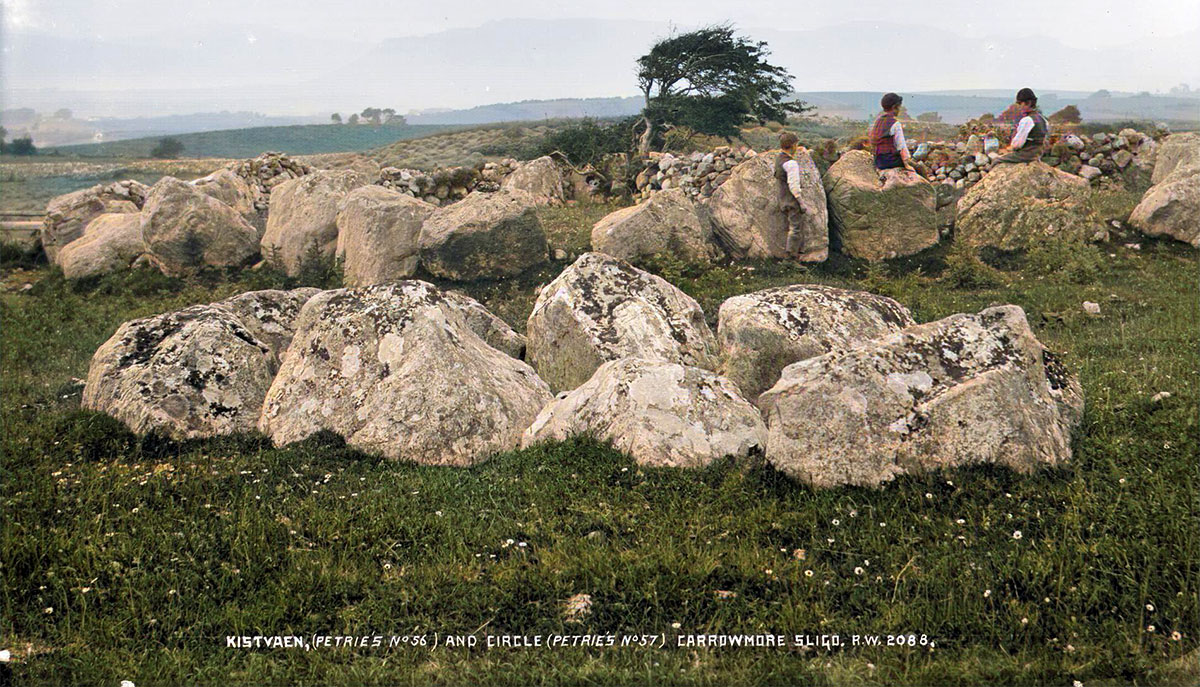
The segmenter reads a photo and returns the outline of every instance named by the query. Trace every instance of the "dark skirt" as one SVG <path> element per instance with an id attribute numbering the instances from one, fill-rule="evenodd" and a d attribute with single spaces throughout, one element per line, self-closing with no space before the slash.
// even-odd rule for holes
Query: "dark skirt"
<path id="1" fill-rule="evenodd" d="M 894 168 L 898 168 L 903 166 L 903 161 L 899 153 L 895 152 L 888 153 L 876 154 L 874 158 L 874 165 L 877 170 L 882 170 Z"/>

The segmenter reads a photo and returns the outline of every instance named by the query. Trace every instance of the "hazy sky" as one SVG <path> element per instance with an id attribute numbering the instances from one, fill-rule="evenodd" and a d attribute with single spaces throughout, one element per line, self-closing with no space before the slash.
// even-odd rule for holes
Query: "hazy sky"
<path id="1" fill-rule="evenodd" d="M 450 2 L 381 0 L 2 0 L 5 28 L 42 31 L 65 36 L 108 38 L 159 33 L 178 27 L 211 24 L 267 25 L 282 31 L 368 41 L 391 37 L 423 34 L 505 18 L 597 18 L 675 21 L 687 25 L 730 20 L 744 28 L 811 29 L 850 21 L 873 20 L 909 24 L 921 24 L 965 34 L 1050 35 L 1073 47 L 1119 44 L 1177 34 L 1200 26 L 1200 3 L 1195 0 L 1144 0 L 1117 2 L 1110 0 L 957 0 L 946 2 L 911 0 L 861 0 L 853 2 L 797 0 L 698 2 L 694 0 L 602 0 L 586 2 L 535 0 L 454 0 Z"/>

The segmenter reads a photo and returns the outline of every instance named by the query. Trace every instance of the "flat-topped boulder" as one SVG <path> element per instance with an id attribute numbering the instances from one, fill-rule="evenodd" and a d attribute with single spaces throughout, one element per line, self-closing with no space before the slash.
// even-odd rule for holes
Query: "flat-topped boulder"
<path id="1" fill-rule="evenodd" d="M 263 291 L 244 294 L 228 301 L 204 305 L 124 323 L 93 356 L 83 394 L 83 407 L 110 414 L 138 433 L 154 431 L 179 439 L 195 438 L 254 431 L 264 397 L 278 367 L 279 346 L 285 346 L 295 314 L 310 292 Z M 256 334 L 278 330 L 279 336 L 259 338 Z"/>
<path id="2" fill-rule="evenodd" d="M 229 169 L 222 169 L 190 182 L 200 191 L 229 206 L 235 210 L 261 234 L 265 231 L 266 213 L 260 213 L 255 204 L 257 193 L 246 180 Z"/>
<path id="3" fill-rule="evenodd" d="M 522 433 L 553 396 L 530 366 L 491 347 L 467 325 L 457 306 L 432 285 L 416 280 L 362 288 L 323 291 L 305 304 L 297 320 L 295 336 L 265 400 L 259 426 L 278 446 L 298 441 L 324 429 L 342 435 L 350 446 L 374 454 L 426 464 L 464 466 L 478 463 L 495 453 L 518 447 Z"/>
<path id="4" fill-rule="evenodd" d="M 1156 154 L 1151 180 L 1152 185 L 1160 183 L 1177 170 L 1192 167 L 1200 167 L 1200 133 L 1194 132 L 1172 134 L 1163 139 Z"/>
<path id="5" fill-rule="evenodd" d="M 818 487 L 845 485 L 875 486 L 907 473 L 972 464 L 998 464 L 1026 474 L 1038 468 L 1064 465 L 1071 457 L 1071 435 L 1083 416 L 1082 388 L 1060 361 L 1037 340 L 1019 306 L 991 307 L 977 314 L 960 314 L 926 324 L 913 326 L 865 344 L 794 363 L 783 370 L 780 380 L 758 399 L 768 426 L 767 460 L 780 471 Z"/>
<path id="6" fill-rule="evenodd" d="M 714 370 L 716 362 L 716 341 L 696 301 L 665 280 L 611 256 L 595 252 L 582 255 L 553 281 L 542 288 L 527 323 L 527 358 L 555 391 L 575 388 L 587 381 L 598 367 L 606 361 L 629 357 L 659 360 Z"/>
<path id="7" fill-rule="evenodd" d="M 550 156 L 544 156 L 523 163 L 501 181 L 501 190 L 522 191 L 531 194 L 537 204 L 562 204 L 566 199 L 564 183 L 564 174 L 556 162 Z"/>
<path id="8" fill-rule="evenodd" d="M 384 283 L 410 277 L 415 273 L 419 262 L 421 226 L 434 210 L 435 206 L 406 194 L 377 185 L 367 185 L 350 191 L 340 203 L 336 219 L 337 231 L 337 255 L 343 259 L 344 285 L 353 287 Z"/>
<path id="9" fill-rule="evenodd" d="M 634 260 L 665 254 L 687 263 L 710 263 L 724 255 L 717 241 L 710 223 L 700 214 L 698 206 L 684 190 L 678 188 L 652 194 L 648 199 L 637 205 L 616 210 L 598 221 L 592 228 L 591 243 L 594 250 L 625 260 Z"/>
<path id="10" fill-rule="evenodd" d="M 706 204 L 715 232 L 731 255 L 736 258 L 789 258 L 786 252 L 787 222 L 779 206 L 778 183 L 774 176 L 774 167 L 777 153 L 771 152 L 752 157 L 734 167 L 729 177 L 715 189 Z M 803 257 L 809 261 L 824 261 L 828 250 L 828 212 L 825 185 L 807 150 L 798 152 L 795 158 L 800 167 L 802 191 L 800 202 L 805 211 L 801 218 L 809 254 Z"/>
<path id="11" fill-rule="evenodd" d="M 746 398 L 752 401 L 776 383 L 783 369 L 794 362 L 834 351 L 841 351 L 915 324 L 909 311 L 893 299 L 871 293 L 818 285 L 799 284 L 767 289 L 730 298 L 723 302 L 719 309 L 717 337 L 722 353 L 722 373 L 736 384 Z"/>
<path id="12" fill-rule="evenodd" d="M 549 249 L 545 232 L 535 212 L 538 202 L 532 194 L 518 190 L 503 190 L 491 193 L 476 191 L 468 194 L 462 201 L 436 209 L 424 222 L 420 236 L 420 261 L 430 273 L 443 278 L 461 281 L 512 276 L 547 261 Z"/>
<path id="13" fill-rule="evenodd" d="M 149 188 L 143 184 L 132 180 L 108 185 L 98 185 L 55 197 L 47 205 L 40 233 L 41 243 L 49 261 L 56 265 L 59 249 L 83 236 L 89 223 L 101 214 L 120 213 L 137 213 L 141 208 Z"/>
<path id="14" fill-rule="evenodd" d="M 306 261 L 334 260 L 338 238 L 337 216 L 340 202 L 354 189 L 368 185 L 371 181 L 369 176 L 350 170 L 320 170 L 278 183 L 270 192 L 270 207 L 265 231 L 261 239 L 261 252 L 264 259 L 276 261 L 287 274 L 296 276 Z"/>
<path id="15" fill-rule="evenodd" d="M 129 267 L 146 249 L 142 234 L 140 213 L 106 213 L 98 216 L 91 221 L 81 237 L 63 246 L 57 257 L 57 261 L 67 279 L 80 279 L 104 274 Z"/>
<path id="16" fill-rule="evenodd" d="M 1129 217 L 1129 224 L 1148 236 L 1163 236 L 1187 243 L 1195 247 L 1200 247 L 1200 165 L 1186 166 L 1181 165 L 1146 192 Z"/>
<path id="17" fill-rule="evenodd" d="M 156 264 L 169 276 L 182 276 L 204 266 L 233 267 L 245 264 L 258 254 L 258 232 L 235 209 L 202 192 L 192 185 L 167 175 L 152 187 L 141 214 L 143 239 Z"/>
<path id="18" fill-rule="evenodd" d="M 631 455 L 642 466 L 699 468 L 728 456 L 743 457 L 763 451 L 766 440 L 766 428 L 757 409 L 741 397 L 732 382 L 710 371 L 669 362 L 626 358 L 602 364 L 587 382 L 546 406 L 523 436 L 524 447 L 542 440 L 562 440 L 577 434 L 589 434 L 612 442 L 616 448 Z"/>
<path id="19" fill-rule="evenodd" d="M 871 153 L 859 150 L 846 151 L 827 171 L 824 178 L 832 213 L 837 220 L 832 223 L 845 254 L 871 261 L 879 261 L 913 254 L 935 245 L 939 239 L 936 197 L 933 185 L 916 173 L 903 169 L 875 170 Z"/>
<path id="20" fill-rule="evenodd" d="M 1073 241 L 1086 241 L 1103 222 L 1089 206 L 1090 190 L 1088 182 L 1081 177 L 1053 168 L 1039 161 L 1029 163 L 997 165 L 958 200 L 955 223 L 956 239 L 976 247 L 988 246 L 1005 250 L 1027 249 L 1031 243 L 1051 238 Z"/>

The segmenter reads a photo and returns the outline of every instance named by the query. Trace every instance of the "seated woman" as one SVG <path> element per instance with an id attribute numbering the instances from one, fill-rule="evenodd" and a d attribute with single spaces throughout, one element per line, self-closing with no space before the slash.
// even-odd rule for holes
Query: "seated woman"
<path id="1" fill-rule="evenodd" d="M 1022 88 L 1016 95 L 1017 112 L 1015 118 L 1017 125 L 1010 144 L 1010 152 L 997 159 L 997 163 L 1024 163 L 1036 160 L 1041 156 L 1043 144 L 1049 133 L 1048 121 L 1037 107 L 1037 97 L 1030 88 Z"/>
<path id="2" fill-rule="evenodd" d="M 886 93 L 881 100 L 882 112 L 878 115 L 870 130 L 869 140 L 874 156 L 874 165 L 877 170 L 882 170 L 903 167 L 911 171 L 915 171 L 910 161 L 910 154 L 904 136 L 903 127 L 897 117 L 904 98 L 895 93 Z"/>

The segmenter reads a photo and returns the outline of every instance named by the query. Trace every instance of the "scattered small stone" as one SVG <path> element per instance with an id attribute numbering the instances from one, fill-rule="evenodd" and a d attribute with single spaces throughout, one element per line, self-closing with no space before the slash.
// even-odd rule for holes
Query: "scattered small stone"
<path id="1" fill-rule="evenodd" d="M 564 604 L 564 621 L 568 623 L 581 623 L 586 617 L 590 615 L 593 603 L 590 595 L 585 593 L 581 593 L 573 596 L 566 600 Z"/>
<path id="2" fill-rule="evenodd" d="M 1084 301 L 1082 305 L 1084 311 L 1091 315 L 1097 316 L 1101 314 L 1101 309 L 1098 303 L 1093 302 L 1089 301 Z"/>
<path id="3" fill-rule="evenodd" d="M 1150 400 L 1154 403 L 1160 403 L 1165 400 L 1170 398 L 1172 395 L 1170 392 L 1162 391 L 1155 394 Z"/>

